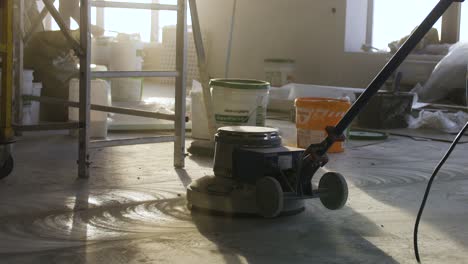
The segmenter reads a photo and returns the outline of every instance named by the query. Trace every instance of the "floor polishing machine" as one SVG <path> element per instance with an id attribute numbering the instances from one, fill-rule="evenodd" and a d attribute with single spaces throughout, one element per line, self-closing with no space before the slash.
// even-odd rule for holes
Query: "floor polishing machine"
<path id="1" fill-rule="evenodd" d="M 303 211 L 305 199 L 319 198 L 325 207 L 332 210 L 340 209 L 345 205 L 348 195 L 348 189 L 345 179 L 341 174 L 334 172 L 327 172 L 321 177 L 317 188 L 312 187 L 312 179 L 316 172 L 328 162 L 327 152 L 334 142 L 345 140 L 343 134 L 345 130 L 405 59 L 424 37 L 437 21 L 454 2 L 461 2 L 465 0 L 441 0 L 421 24 L 394 55 L 355 102 L 336 126 L 326 128 L 328 135 L 321 143 L 311 145 L 306 149 L 300 149 L 282 146 L 278 130 L 264 127 L 224 127 L 219 129 L 215 137 L 214 176 L 206 176 L 195 181 L 188 187 L 187 194 L 188 204 L 190 208 L 214 211 L 230 214 L 254 214 L 266 217 L 275 217 L 281 214 L 290 214 Z"/>

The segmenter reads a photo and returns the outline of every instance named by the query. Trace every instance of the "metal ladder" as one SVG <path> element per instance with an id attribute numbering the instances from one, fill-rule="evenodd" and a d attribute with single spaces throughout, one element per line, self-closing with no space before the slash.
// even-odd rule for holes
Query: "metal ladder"
<path id="1" fill-rule="evenodd" d="M 21 89 L 22 85 L 18 85 L 15 92 L 16 96 L 15 109 L 17 113 L 16 118 L 18 124 L 12 124 L 16 132 L 29 131 L 79 129 L 78 146 L 78 175 L 81 179 L 90 177 L 89 166 L 91 162 L 89 157 L 90 149 L 116 146 L 166 142 L 174 142 L 174 167 L 179 168 L 185 167 L 185 124 L 188 120 L 186 113 L 187 39 L 187 0 L 178 0 L 177 5 L 173 5 L 106 1 L 98 0 L 94 1 L 86 0 L 80 0 L 80 42 L 73 38 L 65 22 L 53 4 L 54 0 L 42 0 L 45 6 L 34 24 L 41 23 L 49 11 L 57 23 L 61 31 L 72 46 L 80 60 L 79 78 L 80 82 L 80 90 L 79 103 L 54 98 L 31 96 L 21 96 Z M 122 71 L 90 72 L 90 25 L 90 10 L 92 6 L 104 8 L 128 8 L 154 10 L 165 10 L 177 12 L 176 45 L 176 71 Z M 175 87 L 175 114 L 171 115 L 125 108 L 97 105 L 90 104 L 90 79 L 95 78 L 128 78 L 130 77 L 171 77 L 176 78 Z M 89 141 L 90 110 L 175 121 L 175 132 L 173 136 L 160 136 L 128 139 Z M 43 103 L 64 105 L 79 108 L 79 122 L 53 123 L 26 126 L 20 124 L 21 116 L 21 99 L 33 100 Z M 198 53 L 203 50 L 200 28 L 197 14 L 195 14 L 196 26 L 197 30 L 193 30 Z M 20 19 L 24 18 L 23 13 L 24 0 L 16 0 Z M 205 55 L 203 51 L 202 61 L 199 60 L 200 65 L 205 65 L 203 76 L 207 80 Z M 11 106 L 9 112 L 4 111 L 7 107 L 2 101 L 2 114 L 11 117 Z M 28 41 L 31 36 L 27 34 L 21 34 L 20 42 Z M 192 19 L 196 11 L 195 0 L 190 0 L 192 7 Z M 22 72 L 22 68 L 17 71 Z M 20 32 L 24 31 L 21 27 Z M 18 24 L 22 27 L 22 23 Z"/>

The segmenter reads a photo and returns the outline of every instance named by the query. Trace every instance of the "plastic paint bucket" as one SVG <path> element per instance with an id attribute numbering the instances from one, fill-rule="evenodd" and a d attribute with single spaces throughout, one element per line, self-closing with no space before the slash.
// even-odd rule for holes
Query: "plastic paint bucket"
<path id="1" fill-rule="evenodd" d="M 31 95 L 33 90 L 33 79 L 34 79 L 33 75 L 34 71 L 32 70 L 24 69 L 23 72 L 23 89 L 22 91 L 23 95 Z"/>
<path id="2" fill-rule="evenodd" d="M 100 105 L 111 106 L 110 89 L 109 83 L 104 80 L 100 79 L 91 80 L 91 94 L 90 96 L 92 104 Z M 103 138 L 107 137 L 107 133 L 108 127 L 107 119 L 108 113 L 99 111 L 91 111 L 90 118 L 91 123 L 90 128 L 90 136 L 94 138 Z M 75 102 L 79 102 L 79 79 L 71 79 L 69 85 L 69 97 L 70 101 Z M 79 110 L 76 108 L 69 108 L 69 121 L 79 121 Z M 73 131 L 74 134 L 77 131 Z"/>
<path id="3" fill-rule="evenodd" d="M 109 65 L 112 58 L 111 53 L 111 49 L 114 38 L 110 37 L 96 37 L 98 38 L 93 38 L 91 44 L 91 51 L 92 49 L 91 56 L 91 61 L 93 64 L 104 65 Z"/>
<path id="4" fill-rule="evenodd" d="M 36 101 L 32 101 L 31 104 L 31 110 L 32 108 L 31 115 L 31 119 L 33 124 L 38 124 L 39 122 L 40 106 L 40 102 Z M 42 83 L 40 82 L 34 82 L 33 85 L 32 95 L 37 96 L 41 96 L 42 87 Z"/>
<path id="5" fill-rule="evenodd" d="M 266 113 L 267 107 L 270 84 L 268 82 L 256 80 L 230 79 L 212 79 L 210 82 L 216 126 L 218 128 L 225 126 L 265 126 Z"/>
<path id="6" fill-rule="evenodd" d="M 143 63 L 143 45 L 138 34 L 126 34 L 120 33 L 116 38 L 116 40 L 111 43 L 109 69 L 112 71 L 141 71 Z M 113 101 L 126 102 L 134 102 L 141 101 L 141 98 L 143 90 L 143 78 L 115 78 L 111 80 L 111 92 Z"/>
<path id="7" fill-rule="evenodd" d="M 33 84 L 34 74 L 33 76 L 34 71 L 29 69 L 23 69 L 23 81 L 22 94 L 25 95 L 32 95 L 33 93 Z M 23 104 L 22 109 L 23 107 L 22 116 L 22 124 L 27 125 L 31 125 L 33 124 L 32 117 L 33 108 L 32 107 L 33 101 L 29 100 L 23 100 Z"/>
<path id="8" fill-rule="evenodd" d="M 276 87 L 280 87 L 290 83 L 294 82 L 295 76 L 294 78 L 295 72 L 295 61 L 290 59 L 265 59 L 264 62 L 265 80 L 270 82 L 271 86 Z"/>
<path id="9" fill-rule="evenodd" d="M 111 81 L 111 88 L 112 100 L 116 102 L 138 102 L 142 100 L 143 88 L 143 78 L 113 78 Z"/>
<path id="10" fill-rule="evenodd" d="M 326 138 L 327 134 L 325 128 L 328 126 L 335 126 L 341 119 L 350 107 L 350 102 L 344 99 L 318 98 L 299 98 L 295 100 L 296 112 L 297 142 L 298 147 L 302 148 L 306 148 L 311 144 L 316 144 L 321 142 Z M 343 142 L 337 142 L 327 151 L 331 153 L 343 152 L 344 150 Z"/>

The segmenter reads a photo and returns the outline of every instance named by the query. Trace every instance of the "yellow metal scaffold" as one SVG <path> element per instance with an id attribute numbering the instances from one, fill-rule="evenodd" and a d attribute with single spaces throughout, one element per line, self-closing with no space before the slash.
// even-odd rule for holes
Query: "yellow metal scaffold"
<path id="1" fill-rule="evenodd" d="M 0 1 L 1 31 L 1 35 L 0 52 L 2 61 L 0 105 L 0 178 L 4 178 L 10 174 L 13 168 L 13 159 L 11 155 L 11 146 L 14 142 L 14 132 L 12 126 L 12 110 L 13 88 L 13 17 L 13 0 L 5 0 Z"/>

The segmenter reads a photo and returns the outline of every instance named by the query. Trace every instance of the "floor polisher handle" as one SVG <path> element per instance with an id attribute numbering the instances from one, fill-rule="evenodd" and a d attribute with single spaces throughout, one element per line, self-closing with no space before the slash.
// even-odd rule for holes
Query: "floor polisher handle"
<path id="1" fill-rule="evenodd" d="M 396 70 L 436 23 L 454 2 L 464 2 L 464 0 L 440 0 L 430 13 L 392 57 L 389 61 L 373 80 L 366 89 L 354 103 L 335 127 L 327 128 L 328 135 L 326 139 L 319 144 L 314 144 L 308 147 L 305 152 L 303 158 L 303 165 L 299 173 L 301 187 L 298 191 L 302 194 L 310 194 L 311 191 L 310 182 L 315 172 L 329 160 L 325 158 L 328 150 L 335 142 L 341 140 L 344 132 L 352 122 L 368 103 L 371 99 L 385 83 Z"/>
<path id="2" fill-rule="evenodd" d="M 327 137 L 322 144 L 326 147 L 320 151 L 319 155 L 324 155 L 338 137 L 339 139 L 341 136 L 351 123 L 363 109 L 371 99 L 385 83 L 396 70 L 436 23 L 454 2 L 464 2 L 464 0 L 440 0 L 436 6 L 405 42 L 368 86 L 367 88 L 355 102 L 336 126 L 332 134 Z"/>

